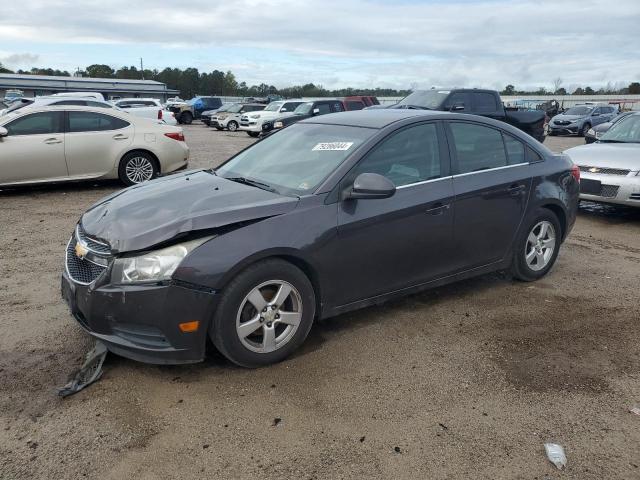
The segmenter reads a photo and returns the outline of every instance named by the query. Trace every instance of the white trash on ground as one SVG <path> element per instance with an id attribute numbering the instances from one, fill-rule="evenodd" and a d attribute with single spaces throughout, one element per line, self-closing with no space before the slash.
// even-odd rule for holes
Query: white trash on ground
<path id="1" fill-rule="evenodd" d="M 554 464 L 558 469 L 563 469 L 566 465 L 566 458 L 565 453 L 563 447 L 557 444 L 551 443 L 545 443 L 544 445 L 546 454 L 550 462 Z"/>

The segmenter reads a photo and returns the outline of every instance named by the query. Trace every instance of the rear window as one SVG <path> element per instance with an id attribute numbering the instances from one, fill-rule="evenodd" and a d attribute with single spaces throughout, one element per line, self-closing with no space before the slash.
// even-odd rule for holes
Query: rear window
<path id="1" fill-rule="evenodd" d="M 487 93 L 475 93 L 473 96 L 475 103 L 475 112 L 496 112 L 498 109 L 495 97 L 493 94 Z"/>
<path id="2" fill-rule="evenodd" d="M 365 107 L 364 103 L 363 103 L 359 101 L 348 101 L 347 104 L 347 110 L 351 111 L 354 110 L 360 110 L 364 108 Z"/>
<path id="3" fill-rule="evenodd" d="M 129 123 L 124 120 L 112 116 L 94 112 L 80 112 L 72 111 L 68 113 L 68 119 L 69 125 L 68 132 L 72 133 L 117 130 L 129 126 Z"/>

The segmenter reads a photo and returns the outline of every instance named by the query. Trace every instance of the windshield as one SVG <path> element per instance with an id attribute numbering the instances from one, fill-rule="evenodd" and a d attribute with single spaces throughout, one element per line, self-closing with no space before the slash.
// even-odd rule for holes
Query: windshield
<path id="1" fill-rule="evenodd" d="M 592 107 L 584 106 L 575 106 L 577 107 L 573 107 L 563 113 L 566 115 L 579 115 L 581 116 L 589 114 L 593 108 Z"/>
<path id="2" fill-rule="evenodd" d="M 266 111 L 278 111 L 278 110 L 283 104 L 283 102 L 272 102 L 263 110 Z"/>
<path id="3" fill-rule="evenodd" d="M 413 92 L 396 104 L 399 106 L 404 105 L 411 105 L 423 107 L 429 109 L 436 109 L 442 104 L 451 91 L 446 90 L 418 90 Z"/>
<path id="4" fill-rule="evenodd" d="M 245 178 L 265 185 L 284 195 L 304 195 L 312 193 L 322 181 L 369 137 L 377 131 L 366 128 L 317 124 L 295 124 L 279 132 L 268 137 L 242 152 L 217 169 L 215 173 L 226 178 Z"/>
<path id="5" fill-rule="evenodd" d="M 640 115 L 636 114 L 634 115 L 630 115 L 617 122 L 606 132 L 600 137 L 600 142 L 631 143 L 640 143 Z"/>
<path id="6" fill-rule="evenodd" d="M 306 102 L 308 103 L 303 103 L 298 106 L 294 111 L 295 114 L 306 114 L 310 113 L 311 110 L 313 105 L 313 102 Z"/>
<path id="7" fill-rule="evenodd" d="M 226 110 L 224 111 L 231 113 L 239 113 L 243 106 L 242 104 L 233 104 L 229 106 L 228 106 Z"/>

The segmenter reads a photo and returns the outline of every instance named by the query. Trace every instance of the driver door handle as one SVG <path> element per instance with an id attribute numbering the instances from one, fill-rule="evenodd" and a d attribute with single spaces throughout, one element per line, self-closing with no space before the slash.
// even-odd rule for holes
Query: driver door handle
<path id="1" fill-rule="evenodd" d="M 55 137 L 51 137 L 44 140 L 44 143 L 47 144 L 57 144 L 62 143 L 62 139 L 61 141 L 60 139 Z"/>
<path id="2" fill-rule="evenodd" d="M 518 195 L 525 190 L 526 186 L 521 184 L 519 185 L 513 185 L 508 188 L 509 195 L 516 196 Z"/>
<path id="3" fill-rule="evenodd" d="M 450 206 L 450 204 L 442 204 L 441 202 L 437 202 L 431 206 L 432 207 L 428 209 L 424 212 L 430 215 L 442 215 Z"/>
<path id="4" fill-rule="evenodd" d="M 129 136 L 122 134 L 117 134 L 113 136 L 113 139 L 117 140 L 121 140 L 129 138 L 127 137 Z"/>

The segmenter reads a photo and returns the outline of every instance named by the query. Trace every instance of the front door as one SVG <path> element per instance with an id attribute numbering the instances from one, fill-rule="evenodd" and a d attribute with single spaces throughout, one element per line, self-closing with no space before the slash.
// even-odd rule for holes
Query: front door
<path id="1" fill-rule="evenodd" d="M 393 133 L 370 151 L 347 176 L 341 185 L 350 185 L 359 173 L 375 173 L 384 175 L 396 185 L 397 190 L 391 198 L 381 199 L 343 200 L 338 207 L 337 269 L 331 288 L 338 304 L 342 305 L 419 284 L 449 274 L 453 219 L 451 204 L 453 199 L 452 179 L 449 175 L 449 158 L 443 146 L 441 126 L 433 122 L 407 127 Z"/>
<path id="2" fill-rule="evenodd" d="M 6 137 L 0 138 L 0 183 L 36 182 L 46 180 L 63 180 L 69 177 L 65 160 L 65 151 L 63 125 L 63 112 L 55 112 L 38 112 L 22 116 L 4 125 L 9 133 Z"/>
<path id="3" fill-rule="evenodd" d="M 470 122 L 452 121 L 448 123 L 449 142 L 451 146 L 454 172 L 453 185 L 455 196 L 454 240 L 456 269 L 461 271 L 497 262 L 503 258 L 512 244 L 525 210 L 531 184 L 530 169 L 526 159 L 526 148 L 524 143 L 499 129 Z"/>
<path id="4" fill-rule="evenodd" d="M 122 119 L 106 114 L 88 111 L 67 111 L 68 123 L 65 144 L 65 151 L 70 176 L 78 178 L 87 177 L 96 177 L 110 172 L 117 164 L 124 149 L 133 142 L 134 126 Z"/>

